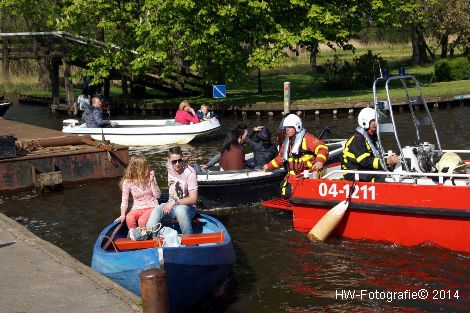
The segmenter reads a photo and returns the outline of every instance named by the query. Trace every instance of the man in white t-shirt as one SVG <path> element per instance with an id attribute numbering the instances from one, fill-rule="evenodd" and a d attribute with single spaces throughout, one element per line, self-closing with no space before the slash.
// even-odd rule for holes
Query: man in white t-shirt
<path id="1" fill-rule="evenodd" d="M 154 228 L 161 220 L 168 220 L 177 219 L 182 233 L 187 234 L 193 233 L 192 224 L 192 220 L 197 212 L 195 208 L 198 198 L 198 191 L 197 176 L 195 170 L 184 162 L 181 148 L 177 146 L 169 149 L 167 166 L 168 174 L 169 198 L 168 202 L 160 204 L 152 212 L 147 223 L 147 229 Z"/>

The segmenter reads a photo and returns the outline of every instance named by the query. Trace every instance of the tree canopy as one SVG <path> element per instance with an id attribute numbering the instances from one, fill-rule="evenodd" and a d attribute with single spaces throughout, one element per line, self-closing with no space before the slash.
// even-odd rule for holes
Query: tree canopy
<path id="1" fill-rule="evenodd" d="M 91 45 L 74 50 L 75 56 L 95 55 L 88 65 L 87 73 L 99 78 L 108 76 L 112 70 L 126 71 L 132 75 L 150 73 L 163 77 L 184 69 L 198 75 L 208 84 L 220 82 L 248 73 L 254 69 L 266 69 L 280 66 L 285 59 L 287 49 L 294 49 L 300 45 L 307 47 L 312 54 L 311 61 L 314 66 L 319 44 L 346 49 L 351 49 L 350 40 L 366 25 L 386 25 L 409 31 L 413 44 L 413 53 L 418 63 L 426 60 L 427 56 L 433 52 L 426 41 L 430 38 L 436 38 L 438 43 L 447 45 L 449 36 L 453 34 L 456 38 L 451 47 L 469 47 L 470 7 L 468 0 L 373 0 L 223 0 L 219 1 L 197 0 L 71 0 L 50 1 L 3 0 L 0 4 L 4 14 L 22 19 L 26 29 L 31 31 L 62 30 L 75 34 L 104 41 L 105 45 Z"/>

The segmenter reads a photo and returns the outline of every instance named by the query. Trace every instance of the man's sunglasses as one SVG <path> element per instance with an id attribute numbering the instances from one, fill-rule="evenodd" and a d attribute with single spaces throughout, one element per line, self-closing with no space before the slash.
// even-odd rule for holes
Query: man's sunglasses
<path id="1" fill-rule="evenodd" d="M 179 159 L 175 160 L 171 160 L 171 162 L 172 164 L 183 163 L 183 159 Z"/>

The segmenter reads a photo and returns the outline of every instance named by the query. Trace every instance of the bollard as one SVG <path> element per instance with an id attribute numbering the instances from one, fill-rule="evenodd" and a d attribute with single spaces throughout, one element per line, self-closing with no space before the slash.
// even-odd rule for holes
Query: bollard
<path id="1" fill-rule="evenodd" d="M 140 277 L 142 300 L 142 313 L 168 313 L 169 311 L 168 291 L 167 280 L 167 276 L 165 270 L 156 268 L 151 268 L 141 272 Z"/>
<path id="2" fill-rule="evenodd" d="M 290 113 L 291 95 L 290 86 L 290 82 L 284 82 L 284 109 L 283 114 L 285 114 L 285 115 Z"/>

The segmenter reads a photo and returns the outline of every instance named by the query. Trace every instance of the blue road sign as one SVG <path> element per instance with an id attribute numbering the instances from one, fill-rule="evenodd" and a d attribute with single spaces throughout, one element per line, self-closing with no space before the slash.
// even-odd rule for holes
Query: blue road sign
<path id="1" fill-rule="evenodd" d="M 217 99 L 220 98 L 226 98 L 226 85 L 213 85 L 213 98 Z"/>

